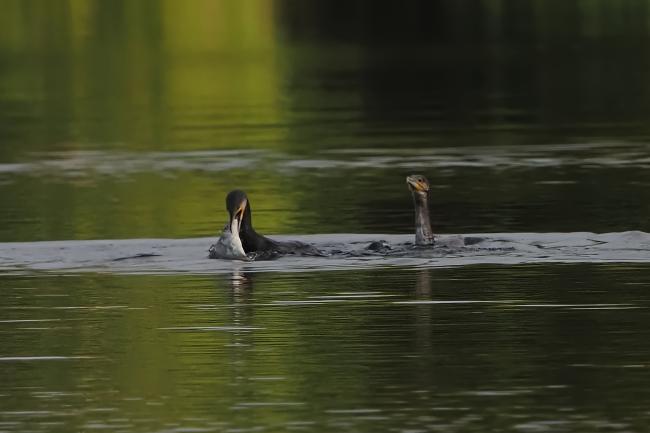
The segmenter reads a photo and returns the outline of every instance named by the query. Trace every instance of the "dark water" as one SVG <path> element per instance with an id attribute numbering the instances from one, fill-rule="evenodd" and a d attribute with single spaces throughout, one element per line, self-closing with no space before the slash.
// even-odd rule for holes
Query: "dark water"
<path id="1" fill-rule="evenodd" d="M 0 373 L 2 384 L 0 426 L 7 431 L 255 431 L 644 431 L 649 421 L 648 322 L 648 271 L 645 266 L 556 265 L 552 266 L 473 267 L 461 269 L 323 272 L 300 274 L 242 274 L 229 277 L 86 276 L 3 277 Z"/>
<path id="2" fill-rule="evenodd" d="M 249 192 L 258 230 L 265 233 L 412 233 L 412 209 L 403 177 L 416 171 L 431 179 L 433 226 L 440 233 L 650 232 L 650 126 L 650 5 L 645 1 L 555 1 L 475 0 L 391 2 L 373 1 L 151 1 L 3 0 L 0 16 L 0 242 L 105 239 L 184 238 L 214 236 L 226 220 L 223 197 L 236 186 Z M 641 250 L 635 264 L 566 264 L 473 266 L 436 270 L 425 265 L 336 271 L 284 272 L 281 262 L 273 272 L 192 277 L 191 269 L 164 275 L 24 271 L 0 273 L 0 431 L 486 431 L 644 431 L 648 422 L 648 270 Z"/>
<path id="3" fill-rule="evenodd" d="M 224 220 L 223 197 L 234 186 L 249 191 L 260 230 L 277 233 L 403 233 L 411 230 L 410 200 L 402 178 L 416 170 L 432 180 L 435 224 L 441 232 L 607 231 L 650 230 L 647 223 L 650 95 L 649 12 L 647 1 L 593 2 L 565 1 L 421 1 L 398 8 L 370 1 L 334 2 L 200 1 L 42 1 L 4 0 L 0 24 L 0 241 L 211 236 Z"/>

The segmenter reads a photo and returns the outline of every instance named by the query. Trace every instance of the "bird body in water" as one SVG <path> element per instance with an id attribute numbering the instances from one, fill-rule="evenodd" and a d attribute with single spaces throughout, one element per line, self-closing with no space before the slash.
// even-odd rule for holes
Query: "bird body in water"
<path id="1" fill-rule="evenodd" d="M 406 182 L 412 194 L 415 210 L 415 244 L 418 246 L 432 246 L 435 242 L 435 236 L 431 228 L 428 202 L 430 186 L 429 182 L 426 177 L 419 175 L 411 175 L 406 177 Z"/>
<path id="2" fill-rule="evenodd" d="M 295 241 L 282 242 L 271 239 L 257 233 L 253 227 L 250 202 L 245 192 L 238 190 L 233 190 L 226 196 L 226 206 L 230 219 L 228 227 L 230 235 L 227 234 L 225 229 L 219 241 L 210 248 L 210 258 L 240 259 L 249 260 L 272 259 L 283 255 L 290 254 L 316 256 L 325 256 L 322 252 L 311 245 Z M 246 258 L 241 257 L 240 250 L 237 244 L 240 244 Z"/>

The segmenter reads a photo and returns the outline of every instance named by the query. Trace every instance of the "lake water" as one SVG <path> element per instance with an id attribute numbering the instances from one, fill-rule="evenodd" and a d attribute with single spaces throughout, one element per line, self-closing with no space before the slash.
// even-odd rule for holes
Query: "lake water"
<path id="1" fill-rule="evenodd" d="M 648 430 L 650 394 L 650 234 L 650 124 L 650 10 L 644 1 L 607 2 L 425 1 L 392 6 L 381 2 L 219 1 L 6 1 L 0 21 L 0 432 L 190 432 L 303 431 L 308 432 L 545 431 L 624 432 Z M 285 239 L 300 239 L 348 254 L 250 263 L 207 260 L 207 248 L 227 220 L 224 197 L 233 188 L 247 191 L 258 231 Z M 451 239 L 460 234 L 486 237 L 485 243 L 466 249 L 402 250 L 397 254 L 364 254 L 363 247 L 372 240 L 386 239 L 395 247 L 413 240 L 412 202 L 403 178 L 412 172 L 426 175 L 432 184 L 431 205 L 433 229 Z M 141 252 L 162 255 L 114 261 Z"/>

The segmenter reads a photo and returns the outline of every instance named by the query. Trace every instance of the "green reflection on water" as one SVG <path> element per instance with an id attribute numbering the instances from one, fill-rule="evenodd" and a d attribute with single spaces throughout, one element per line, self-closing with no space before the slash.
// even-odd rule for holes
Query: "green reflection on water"
<path id="1" fill-rule="evenodd" d="M 313 147 L 382 146 L 414 141 L 417 146 L 435 145 L 441 138 L 457 143 L 479 140 L 494 142 L 540 141 L 583 134 L 606 136 L 647 132 L 647 77 L 648 7 L 644 1 L 608 2 L 528 2 L 498 1 L 420 2 L 403 9 L 392 26 L 374 27 L 391 19 L 378 14 L 386 8 L 361 0 L 348 7 L 285 1 L 190 1 L 181 5 L 173 1 L 9 1 L 4 1 L 0 29 L 2 135 L 13 145 L 0 148 L 2 160 L 24 159 L 27 151 L 94 149 L 167 149 L 244 148 L 303 149 Z M 351 17 L 331 26 L 334 13 Z M 422 19 L 427 16 L 434 25 L 429 28 Z"/>
<path id="2" fill-rule="evenodd" d="M 281 430 L 286 423 L 311 422 L 311 431 L 327 431 L 338 422 L 363 432 L 409 425 L 416 429 L 464 422 L 464 431 L 484 431 L 486 425 L 507 428 L 524 423 L 560 421 L 576 431 L 601 423 L 641 426 L 647 421 L 647 344 L 647 269 L 643 266 L 615 265 L 555 265 L 423 270 L 404 269 L 292 274 L 236 274 L 230 277 L 113 276 L 109 275 L 4 277 L 0 280 L 2 320 L 0 327 L 3 393 L 0 397 L 0 422 L 17 421 L 16 425 L 3 425 L 7 430 L 44 429 L 40 422 L 61 421 L 59 432 L 92 424 L 127 425 L 126 431 L 148 431 L 170 427 L 237 428 L 264 426 Z M 4 357 L 64 356 L 72 359 L 8 361 Z M 611 432 L 624 430 L 624 426 L 610 427 Z M 26 411 L 43 412 L 32 417 Z"/>
<path id="3" fill-rule="evenodd" d="M 467 146 L 538 145 L 608 141 L 648 142 L 648 4 L 644 1 L 450 1 L 398 4 L 391 11 L 377 2 L 231 1 L 3 0 L 0 27 L 0 241 L 208 235 L 225 220 L 222 198 L 233 186 L 249 191 L 259 227 L 265 232 L 410 232 L 410 204 L 402 176 L 417 167 L 434 181 L 436 227 L 448 232 L 644 229 L 648 178 L 644 166 L 595 166 L 443 168 L 389 160 L 391 166 L 290 170 L 276 161 L 326 160 L 328 150 L 373 150 L 380 159 L 393 155 L 385 149 L 420 150 Z M 551 266 L 260 275 L 223 279 L 176 277 L 61 276 L 0 277 L 0 321 L 42 320 L 46 322 L 0 322 L 0 357 L 65 356 L 74 359 L 3 361 L 0 371 L 0 430 L 76 431 L 106 425 L 115 430 L 148 431 L 191 426 L 216 430 L 264 425 L 279 430 L 298 427 L 320 431 L 406 429 L 485 431 L 485 426 L 539 430 L 560 424 L 570 430 L 645 430 L 647 423 L 647 270 L 642 266 Z M 200 168 L 119 170 L 131 154 L 221 150 L 269 150 L 271 160 L 219 172 Z M 99 161 L 127 154 L 105 174 L 93 169 L 77 175 L 73 164 L 57 170 L 3 171 L 8 163 L 65 161 L 99 151 Z M 480 304 L 395 304 L 423 300 L 482 300 Z M 625 151 L 615 146 L 575 157 L 618 157 Z M 620 304 L 624 310 L 539 304 Z M 641 160 L 648 156 L 642 145 L 627 151 L 626 160 Z"/>
<path id="4" fill-rule="evenodd" d="M 610 141 L 646 142 L 648 110 L 648 9 L 646 1 L 594 2 L 494 1 L 418 2 L 396 9 L 359 0 L 348 5 L 287 1 L 164 1 L 4 0 L 0 24 L 0 163 L 56 161 L 100 150 L 107 159 L 118 152 L 135 155 L 156 151 L 183 152 L 195 150 L 267 150 L 277 160 L 324 159 L 328 150 L 374 150 L 381 159 L 387 149 L 423 150 L 443 147 L 540 145 Z M 348 169 L 283 169 L 261 162 L 240 169 L 204 172 L 195 168 L 121 173 L 117 163 L 110 178 L 91 171 L 81 176 L 67 176 L 74 167 L 46 173 L 0 171 L 0 240 L 26 240 L 208 235 L 224 222 L 222 198 L 233 187 L 245 188 L 253 197 L 261 230 L 268 232 L 410 232 L 409 200 L 401 185 L 403 176 L 414 170 L 425 172 L 438 186 L 436 226 L 442 231 L 620 230 L 645 228 L 643 217 L 627 216 L 644 201 L 645 172 L 620 170 L 604 173 L 591 167 L 519 172 L 406 164 L 374 169 L 372 163 Z M 536 183 L 559 180 L 578 186 L 540 188 Z M 565 216 L 565 208 L 578 204 L 575 219 Z M 620 150 L 613 148 L 604 156 L 619 156 Z M 646 150 L 630 157 L 643 161 Z"/>
<path id="5" fill-rule="evenodd" d="M 5 116 L 17 120 L 3 126 L 4 132 L 21 146 L 3 146 L 3 159 L 14 159 L 30 150 L 127 149 L 131 150 L 180 148 L 231 147 L 249 146 L 259 140 L 271 146 L 282 146 L 283 128 L 265 128 L 261 134 L 259 125 L 276 125 L 281 118 L 280 71 L 276 57 L 272 4 L 264 1 L 240 2 L 193 1 L 182 5 L 172 1 L 115 2 L 89 1 L 57 1 L 33 2 L 4 1 L 0 36 L 0 52 L 6 65 L 0 90 Z"/>

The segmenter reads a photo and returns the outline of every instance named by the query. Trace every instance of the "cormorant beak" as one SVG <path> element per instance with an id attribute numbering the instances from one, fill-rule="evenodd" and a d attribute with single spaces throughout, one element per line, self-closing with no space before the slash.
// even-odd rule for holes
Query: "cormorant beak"
<path id="1" fill-rule="evenodd" d="M 414 176 L 407 176 L 406 178 L 406 182 L 410 190 L 415 192 L 419 192 L 428 193 L 429 189 L 428 185 L 420 179 L 419 179 Z"/>
<path id="2" fill-rule="evenodd" d="M 239 235 L 241 227 L 241 223 L 243 219 L 245 210 L 247 205 L 247 201 L 243 200 L 240 205 L 231 217 L 230 223 L 231 233 Z"/>

